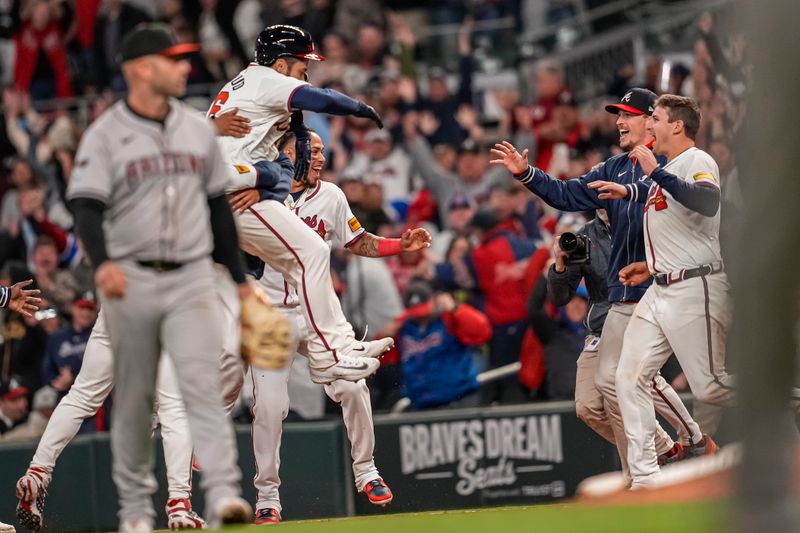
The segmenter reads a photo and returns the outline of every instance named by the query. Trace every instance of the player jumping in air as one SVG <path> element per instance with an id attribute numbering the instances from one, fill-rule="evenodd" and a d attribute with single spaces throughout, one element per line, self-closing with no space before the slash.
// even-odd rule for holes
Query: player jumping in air
<path id="1" fill-rule="evenodd" d="M 307 31 L 293 26 L 278 25 L 266 28 L 258 37 L 254 62 L 223 87 L 207 113 L 213 117 L 237 108 L 240 115 L 250 120 L 251 131 L 241 139 L 221 138 L 221 148 L 229 163 L 230 178 L 236 183 L 229 192 L 253 187 L 261 193 L 261 200 L 238 215 L 240 245 L 244 251 L 261 259 L 278 272 L 296 289 L 309 332 L 307 353 L 312 380 L 322 384 L 338 379 L 357 381 L 373 374 L 380 364 L 377 358 L 394 345 L 390 338 L 366 342 L 356 340 L 346 322 L 340 303 L 333 289 L 330 274 L 330 249 L 311 229 L 283 205 L 292 177 L 302 181 L 307 174 L 310 157 L 310 137 L 302 122 L 302 110 L 369 118 L 382 127 L 380 118 L 373 108 L 334 90 L 314 88 L 305 81 L 309 61 L 325 60 L 316 51 L 312 37 Z M 297 159 L 295 165 L 279 154 L 276 142 L 290 128 L 297 136 Z"/>

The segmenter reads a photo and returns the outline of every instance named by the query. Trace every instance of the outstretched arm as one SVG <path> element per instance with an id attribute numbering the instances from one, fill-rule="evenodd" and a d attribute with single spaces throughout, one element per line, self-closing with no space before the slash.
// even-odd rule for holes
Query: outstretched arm
<path id="1" fill-rule="evenodd" d="M 689 183 L 661 168 L 657 168 L 650 175 L 651 179 L 667 191 L 680 203 L 689 209 L 707 217 L 712 217 L 716 214 L 720 204 L 721 196 L 719 188 L 706 182 Z"/>
<path id="2" fill-rule="evenodd" d="M 290 109 L 297 109 L 336 115 L 351 115 L 372 120 L 379 128 L 383 127 L 382 120 L 373 107 L 333 89 L 323 89 L 307 85 L 298 87 L 291 97 L 289 103 Z"/>
<path id="3" fill-rule="evenodd" d="M 428 231 L 423 228 L 407 229 L 402 235 L 400 239 L 390 239 L 379 237 L 368 232 L 364 232 L 363 236 L 354 242 L 348 247 L 354 254 L 366 257 L 382 257 L 417 251 L 421 249 L 429 247 L 431 242 L 431 237 Z"/>
<path id="4" fill-rule="evenodd" d="M 42 300 L 36 296 L 40 294 L 40 291 L 35 289 L 25 289 L 34 282 L 29 279 L 15 284 L 9 287 L 4 287 L 0 288 L 0 307 L 9 309 L 20 313 L 27 317 L 32 317 L 32 312 L 38 311 L 38 306 Z"/>
<path id="5" fill-rule="evenodd" d="M 519 181 L 532 192 L 543 199 L 547 204 L 559 210 L 574 211 L 594 210 L 605 207 L 604 203 L 598 197 L 596 193 L 587 187 L 587 183 L 605 177 L 604 167 L 601 165 L 593 169 L 588 173 L 580 178 L 563 180 L 550 176 L 544 172 L 529 165 L 527 158 L 527 149 L 520 154 L 511 143 L 504 141 L 495 145 L 491 152 L 497 158 L 490 161 L 494 165 L 503 165 L 512 173 L 515 179 Z"/>
<path id="6" fill-rule="evenodd" d="M 694 175 L 694 182 L 686 181 L 660 167 L 653 153 L 645 147 L 639 145 L 631 151 L 631 156 L 637 158 L 644 172 L 656 183 L 672 195 L 674 199 L 689 209 L 707 217 L 713 217 L 719 208 L 721 195 L 717 179 L 713 174 L 711 169 L 699 169 Z"/>

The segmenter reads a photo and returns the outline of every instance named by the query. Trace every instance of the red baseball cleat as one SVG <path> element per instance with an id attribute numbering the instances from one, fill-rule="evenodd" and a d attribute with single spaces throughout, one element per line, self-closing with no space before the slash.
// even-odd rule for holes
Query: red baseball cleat
<path id="1" fill-rule="evenodd" d="M 257 509 L 254 523 L 257 525 L 270 524 L 275 523 L 279 523 L 281 520 L 280 514 L 277 509 L 269 508 L 265 508 L 263 509 Z"/>
<path id="2" fill-rule="evenodd" d="M 370 502 L 376 505 L 384 506 L 391 502 L 393 498 L 392 490 L 386 485 L 382 479 L 378 478 L 367 483 L 364 490 Z"/>
<path id="3" fill-rule="evenodd" d="M 658 456 L 658 465 L 662 466 L 673 463 L 683 460 L 686 456 L 685 448 L 682 442 L 676 441 L 671 449 L 667 452 L 663 454 Z"/>

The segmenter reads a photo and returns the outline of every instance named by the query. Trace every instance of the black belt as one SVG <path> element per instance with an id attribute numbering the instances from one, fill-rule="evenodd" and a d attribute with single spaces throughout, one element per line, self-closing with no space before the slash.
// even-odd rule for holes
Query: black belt
<path id="1" fill-rule="evenodd" d="M 722 261 L 701 265 L 695 268 L 687 269 L 670 273 L 660 273 L 653 276 L 656 284 L 663 286 L 667 286 L 678 282 L 684 280 L 718 273 L 723 271 L 724 267 Z"/>
<path id="2" fill-rule="evenodd" d="M 176 270 L 184 266 L 184 264 L 175 262 L 154 260 L 155 261 L 137 261 L 137 264 L 142 267 L 147 268 L 153 270 L 157 272 L 167 272 Z"/>

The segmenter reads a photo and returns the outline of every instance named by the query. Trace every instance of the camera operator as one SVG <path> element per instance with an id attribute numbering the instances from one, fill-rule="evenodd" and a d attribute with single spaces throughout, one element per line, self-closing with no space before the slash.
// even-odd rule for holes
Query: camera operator
<path id="1" fill-rule="evenodd" d="M 567 304 L 575 294 L 583 278 L 589 295 L 590 310 L 586 320 L 586 325 L 591 337 L 600 337 L 604 321 L 611 304 L 608 300 L 608 289 L 606 278 L 611 247 L 611 240 L 607 215 L 604 210 L 598 210 L 594 219 L 583 226 L 577 234 L 588 239 L 591 244 L 591 250 L 588 263 L 570 264 L 570 255 L 560 247 L 561 237 L 555 239 L 553 246 L 554 262 L 548 271 L 548 295 L 554 305 L 560 307 Z M 593 424 L 585 420 L 579 411 L 578 416 L 594 428 Z M 576 389 L 576 405 L 578 401 Z M 594 380 L 593 373 L 590 377 Z"/>
<path id="2" fill-rule="evenodd" d="M 590 263 L 578 264 L 568 264 L 570 257 L 560 246 L 561 236 L 554 239 L 553 249 L 554 261 L 548 272 L 547 284 L 548 296 L 553 305 L 560 307 L 566 305 L 575 295 L 583 278 L 589 297 L 589 311 L 586 318 L 586 324 L 588 332 L 583 349 L 578 359 L 575 387 L 575 407 L 577 416 L 598 434 L 613 444 L 616 444 L 612 427 L 605 410 L 603 396 L 595 385 L 595 371 L 597 364 L 597 351 L 604 322 L 611 304 L 608 300 L 608 286 L 606 280 L 611 244 L 608 220 L 605 210 L 598 210 L 595 218 L 582 227 L 578 234 L 587 236 L 591 244 Z"/>

